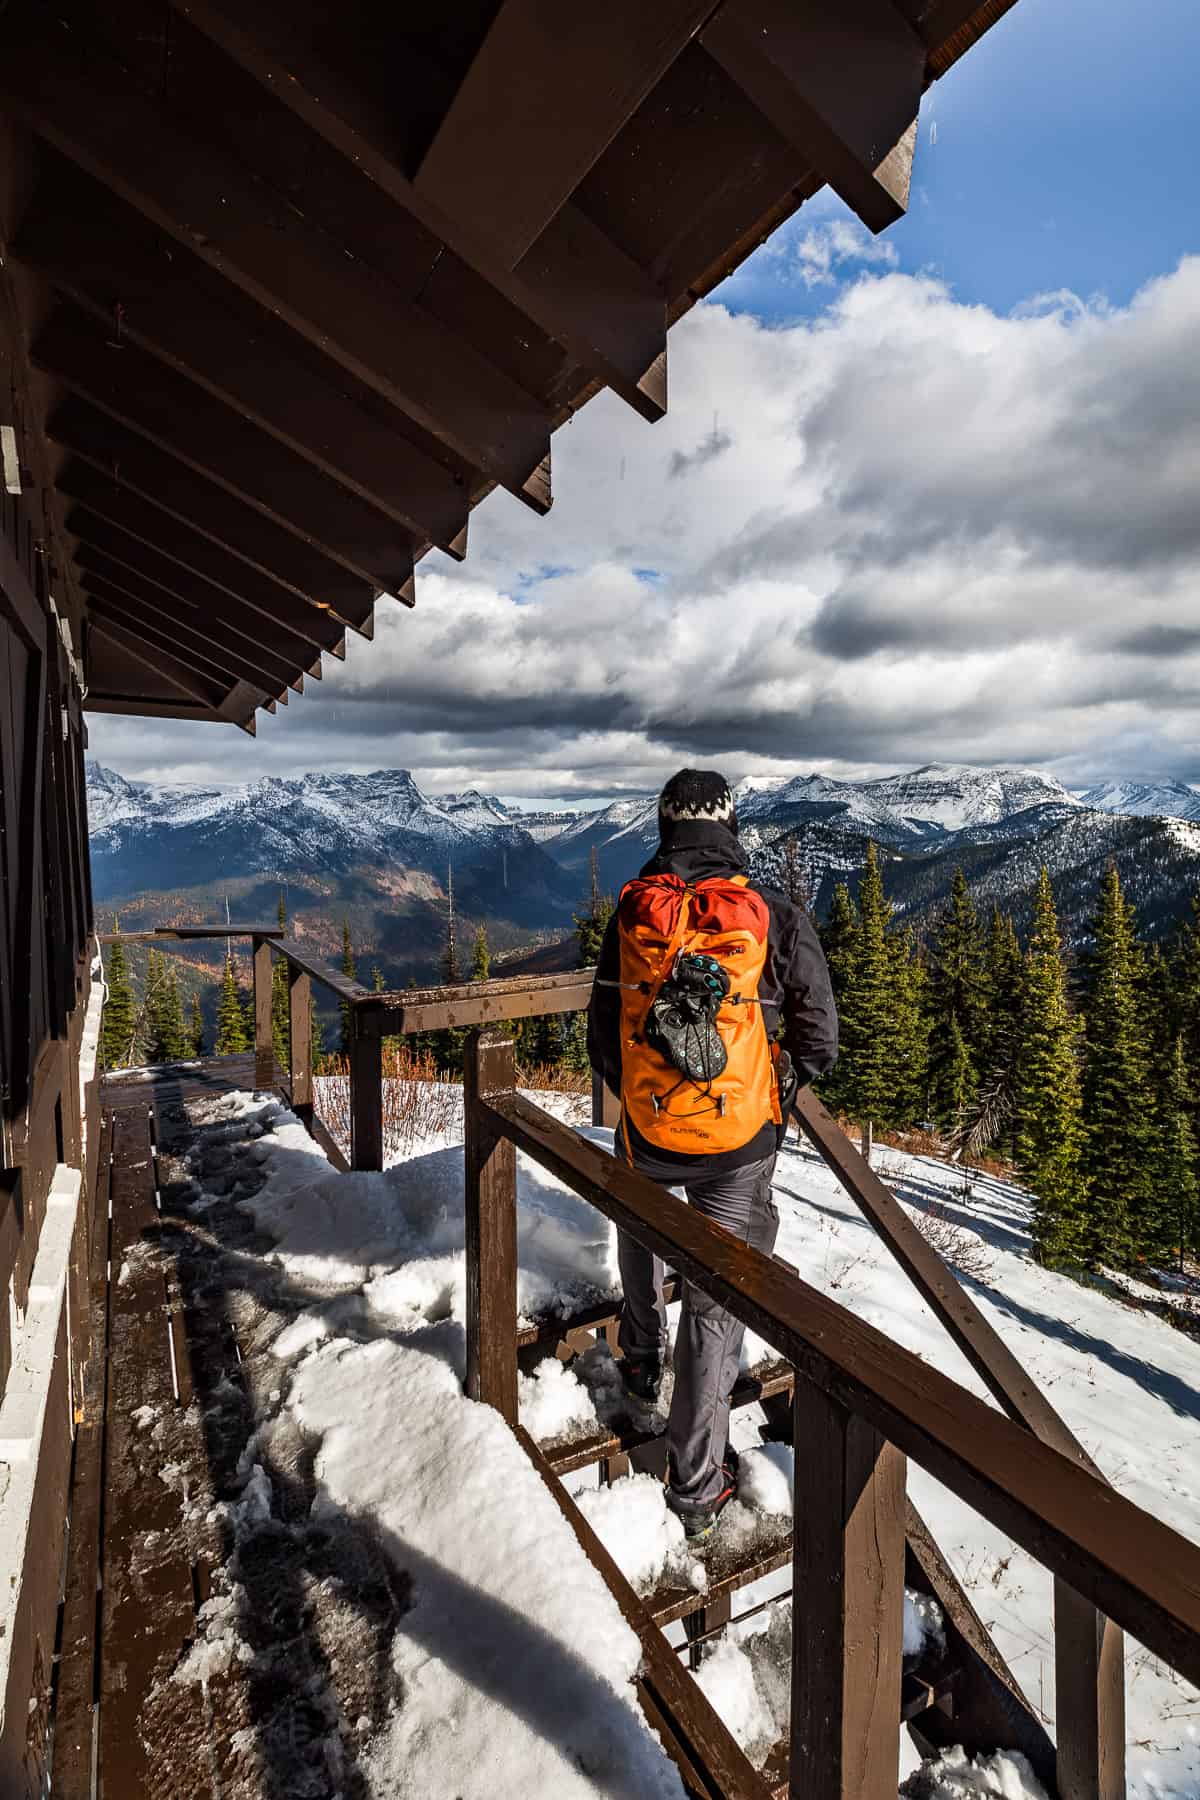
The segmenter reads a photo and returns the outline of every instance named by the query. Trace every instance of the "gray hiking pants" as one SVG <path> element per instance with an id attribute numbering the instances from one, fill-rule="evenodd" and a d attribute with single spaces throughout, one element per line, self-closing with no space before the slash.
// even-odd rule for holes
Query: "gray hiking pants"
<path id="1" fill-rule="evenodd" d="M 683 1509 L 709 1506 L 727 1485 L 721 1464 L 727 1444 L 731 1395 L 737 1376 L 745 1327 L 738 1318 L 686 1281 L 674 1354 L 675 1385 L 667 1430 L 671 1494 Z M 772 1155 L 719 1175 L 694 1174 L 684 1185 L 688 1202 L 710 1220 L 766 1255 L 773 1251 L 779 1222 L 770 1187 L 776 1158 Z M 666 1342 L 667 1322 L 663 1293 L 664 1263 L 630 1236 L 618 1232 L 618 1256 L 624 1299 L 618 1339 L 623 1352 L 634 1356 L 661 1355 Z"/>

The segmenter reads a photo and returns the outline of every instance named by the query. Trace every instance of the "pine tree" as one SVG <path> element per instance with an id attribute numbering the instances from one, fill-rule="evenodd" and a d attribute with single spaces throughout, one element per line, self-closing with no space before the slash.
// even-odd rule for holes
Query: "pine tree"
<path id="1" fill-rule="evenodd" d="M 586 909 L 573 915 L 579 949 L 579 964 L 581 968 L 594 967 L 598 961 L 605 933 L 616 905 L 612 896 L 601 891 L 597 848 L 593 845 L 591 853 L 591 876 L 590 891 Z"/>
<path id="2" fill-rule="evenodd" d="M 227 952 L 218 1000 L 214 1054 L 219 1056 L 238 1054 L 246 1050 L 247 1044 L 244 1009 L 232 956 Z"/>
<path id="3" fill-rule="evenodd" d="M 979 1081 L 979 1063 L 986 1035 L 984 969 L 976 914 L 962 869 L 955 870 L 951 894 L 938 919 L 931 950 L 931 974 L 929 984 L 930 1041 L 930 1111 L 941 1130 L 958 1130 L 975 1099 Z"/>
<path id="4" fill-rule="evenodd" d="M 442 982 L 446 985 L 453 986 L 461 984 L 461 977 L 456 938 L 456 922 L 453 889 L 452 866 L 448 873 L 448 911 L 446 936 L 442 959 L 441 972 Z"/>
<path id="5" fill-rule="evenodd" d="M 276 1066 L 285 1071 L 290 1068 L 290 1004 L 288 967 L 285 957 L 274 957 L 271 975 L 271 1009 L 273 1054 Z M 286 932 L 288 922 L 285 895 L 281 889 L 278 901 L 278 921 L 281 931 Z"/>
<path id="6" fill-rule="evenodd" d="M 819 1090 L 829 1106 L 839 1111 L 849 1111 L 850 1065 L 846 1055 L 844 1020 L 853 1003 L 852 993 L 855 973 L 858 926 L 857 913 L 847 885 L 843 882 L 837 884 L 833 894 L 828 918 L 818 929 L 829 969 L 832 988 L 841 1026 L 841 1049 L 836 1067 L 819 1082 Z"/>
<path id="7" fill-rule="evenodd" d="M 194 989 L 192 997 L 188 1034 L 190 1055 L 194 1058 L 202 1058 L 205 1053 L 205 1034 L 200 992 Z"/>
<path id="8" fill-rule="evenodd" d="M 174 960 L 151 950 L 148 955 L 146 987 L 147 1051 L 148 1059 L 154 1063 L 176 1062 L 188 1055 L 190 1046 L 185 1023 Z"/>
<path id="9" fill-rule="evenodd" d="M 1023 959 L 1012 918 L 994 906 L 984 958 L 984 1034 L 980 1063 L 980 1080 L 972 1103 L 954 1140 L 970 1155 L 977 1155 L 1002 1140 L 1011 1155 L 1013 1146 L 1018 1052 L 1020 1044 Z"/>
<path id="10" fill-rule="evenodd" d="M 482 923 L 477 928 L 473 946 L 471 980 L 476 981 L 487 981 L 490 976 L 490 953 L 486 925 Z"/>
<path id="11" fill-rule="evenodd" d="M 1195 1101 L 1181 1034 L 1175 1040 L 1166 1077 L 1160 1090 L 1153 1167 L 1155 1194 L 1151 1214 L 1154 1228 L 1147 1247 L 1154 1260 L 1166 1260 L 1173 1252 L 1182 1268 L 1185 1256 L 1195 1255 L 1200 1241 L 1200 1179 L 1197 1167 L 1197 1138 L 1191 1122 Z"/>
<path id="12" fill-rule="evenodd" d="M 924 1123 L 928 1113 L 929 1023 L 928 990 L 929 978 L 926 963 L 912 931 L 907 929 L 892 934 L 889 940 L 893 985 L 893 1026 L 891 1047 L 893 1104 L 886 1122 L 901 1128 Z"/>
<path id="13" fill-rule="evenodd" d="M 118 918 L 114 917 L 115 938 L 109 949 L 105 975 L 107 991 L 102 1020 L 101 1051 L 104 1069 L 111 1070 L 127 1066 L 132 1059 L 135 1030 L 135 1005 L 128 964 Z"/>
<path id="14" fill-rule="evenodd" d="M 1105 1261 L 1127 1266 L 1155 1235 L 1151 1212 L 1152 1100 L 1148 1076 L 1149 1052 L 1138 993 L 1140 965 L 1132 917 L 1121 890 L 1119 875 L 1114 863 L 1103 877 L 1099 906 L 1093 921 L 1093 947 L 1087 963 L 1086 1042 L 1083 1089 L 1085 1122 L 1084 1163 L 1087 1191 L 1085 1252 L 1090 1267 Z"/>
<path id="15" fill-rule="evenodd" d="M 344 918 L 342 930 L 342 952 L 341 969 L 344 976 L 350 980 L 357 980 L 356 962 L 353 952 L 349 921 Z M 342 1000 L 339 1004 L 339 1010 L 341 1023 L 340 1036 L 340 1051 L 343 1056 L 350 1056 L 352 1030 L 351 1007 L 348 1001 Z"/>
<path id="16" fill-rule="evenodd" d="M 841 1031 L 846 1109 L 865 1124 L 894 1122 L 896 1113 L 895 1075 L 897 1066 L 897 967 L 887 935 L 892 911 L 885 898 L 876 846 L 870 843 L 858 897 L 858 927 L 854 941 L 851 977 L 842 1004 Z"/>
<path id="17" fill-rule="evenodd" d="M 1084 1183 L 1081 1169 L 1082 1107 L 1076 1045 L 1078 1026 L 1069 1009 L 1066 976 L 1049 872 L 1043 867 L 1036 896 L 1033 928 L 1023 970 L 1019 1056 L 1014 1096 L 1016 1116 L 1015 1161 L 1033 1196 L 1032 1236 L 1035 1259 L 1049 1267 L 1080 1260 L 1085 1251 Z"/>
<path id="18" fill-rule="evenodd" d="M 791 902 L 807 912 L 811 912 L 811 896 L 807 877 L 801 856 L 799 844 L 795 834 L 784 838 L 782 852 L 781 883 L 782 891 Z"/>
<path id="19" fill-rule="evenodd" d="M 574 1073 L 586 1073 L 590 1067 L 587 1046 L 587 1014 L 581 1011 L 572 1015 L 561 1043 L 559 1058 L 562 1067 Z"/>

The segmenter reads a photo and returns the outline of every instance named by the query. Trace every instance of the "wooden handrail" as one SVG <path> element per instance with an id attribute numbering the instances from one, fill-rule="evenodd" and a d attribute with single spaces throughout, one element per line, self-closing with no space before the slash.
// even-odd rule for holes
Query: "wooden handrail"
<path id="1" fill-rule="evenodd" d="M 128 943 L 140 943 L 162 941 L 192 941 L 213 938 L 255 937 L 281 939 L 286 935 L 283 929 L 277 926 L 239 924 L 226 926 L 210 925 L 158 927 L 145 931 L 97 933 L 99 944 L 110 945 L 117 942 Z"/>
<path id="2" fill-rule="evenodd" d="M 1200 1680 L 1200 1549 L 1102 1482 L 1078 1461 L 1047 1445 L 895 1342 L 603 1151 L 515 1092 L 482 1096 L 478 1105 L 488 1137 L 506 1137 L 787 1355 L 802 1376 L 852 1412 L 868 1420 L 891 1442 L 1194 1683 Z"/>

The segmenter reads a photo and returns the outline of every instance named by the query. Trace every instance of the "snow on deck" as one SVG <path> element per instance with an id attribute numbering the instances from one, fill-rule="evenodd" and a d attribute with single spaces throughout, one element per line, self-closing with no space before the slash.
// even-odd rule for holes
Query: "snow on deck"
<path id="1" fill-rule="evenodd" d="M 678 1777 L 644 1724 L 631 1688 L 638 1643 L 500 1418 L 461 1396 L 465 1338 L 462 1153 L 457 1119 L 382 1173 L 338 1174 L 286 1108 L 266 1096 L 233 1095 L 192 1108 L 208 1149 L 223 1139 L 249 1172 L 233 1192 L 272 1244 L 267 1258 L 286 1279 L 294 1304 L 257 1333 L 274 1372 L 241 1463 L 248 1520 L 272 1502 L 260 1455 L 277 1437 L 297 1433 L 315 1451 L 313 1515 L 362 1520 L 411 1586 L 389 1649 L 394 1696 L 356 1755 L 370 1792 L 383 1796 L 450 1794 L 678 1795 Z M 1123 1492 L 1192 1539 L 1200 1539 L 1200 1349 L 1165 1319 L 1038 1268 L 1029 1258 L 1027 1201 L 1016 1186 L 885 1148 L 876 1164 L 914 1214 L 935 1214 L 939 1236 L 976 1298 L 1105 1472 Z M 978 1394 L 982 1385 L 828 1171 L 811 1152 L 789 1143 L 776 1169 L 781 1251 L 807 1279 Z M 912 1465 L 911 1494 L 1023 1686 L 1054 1732 L 1051 1577 Z M 617 1292 L 614 1233 L 598 1212 L 519 1155 L 519 1308 L 563 1313 Z M 1200 1696 L 1132 1641 L 1126 1654 L 1131 1797 L 1181 1800 L 1200 1791 Z M 734 1628 L 701 1673 L 710 1698 L 752 1755 L 765 1754 L 785 1717 L 791 1607 L 785 1602 Z M 645 1591 L 666 1573 L 704 1583 L 655 1482 L 642 1477 L 584 1497 L 587 1513 L 630 1578 Z M 550 1358 L 521 1383 L 522 1422 L 543 1440 L 596 1428 L 614 1371 L 601 1346 L 570 1369 Z M 758 1443 L 758 1408 L 735 1413 L 734 1443 L 747 1459 L 741 1496 L 725 1517 L 728 1530 L 754 1530 L 789 1503 L 790 1453 Z M 926 1796 L 1037 1796 L 1036 1782 L 1012 1759 L 920 1769 L 904 1735 L 905 1792 Z M 218 1579 L 206 1646 L 218 1663 L 240 1654 Z M 210 1191 L 198 1156 L 190 1205 L 197 1222 L 230 1191 L 227 1179 Z M 739 1607 L 774 1596 L 785 1583 L 777 1575 L 739 1595 Z M 743 1363 L 761 1361 L 766 1347 L 749 1337 Z M 909 1609 L 909 1634 L 938 1628 Z M 595 1484 L 590 1469 L 567 1479 L 575 1492 Z"/>

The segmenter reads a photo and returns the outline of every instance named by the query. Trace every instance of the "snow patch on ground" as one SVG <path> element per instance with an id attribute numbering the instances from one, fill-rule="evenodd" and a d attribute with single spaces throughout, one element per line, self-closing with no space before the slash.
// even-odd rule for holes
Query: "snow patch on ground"
<path id="1" fill-rule="evenodd" d="M 993 1795 L 1001 1800 L 1048 1800 L 1025 1757 L 1017 1753 L 999 1753 L 972 1759 L 961 1749 L 952 1749 L 908 1779 L 901 1791 L 906 1800 L 982 1800 Z"/>
<path id="2" fill-rule="evenodd" d="M 635 1648 L 545 1492 L 499 1421 L 461 1397 L 465 1310 L 461 1148 L 429 1142 L 384 1174 L 337 1176 L 287 1110 L 261 1095 L 217 1102 L 212 1116 L 230 1144 L 253 1148 L 264 1187 L 240 1200 L 274 1241 L 273 1261 L 298 1302 L 275 1331 L 272 1405 L 318 1440 L 323 1506 L 370 1523 L 384 1545 L 402 1544 L 395 1567 L 415 1569 L 411 1631 L 399 1630 L 393 1652 L 400 1698 L 370 1748 L 370 1774 L 378 1793 L 490 1793 L 507 1783 L 531 1792 L 678 1794 L 674 1776 L 643 1729 L 625 1687 Z M 1027 1199 L 1015 1185 L 884 1148 L 875 1164 L 916 1219 L 933 1212 L 987 1251 L 968 1288 L 1117 1488 L 1191 1538 L 1200 1540 L 1200 1371 L 1195 1342 L 1164 1319 L 1039 1268 L 1030 1260 Z M 777 1164 L 778 1250 L 814 1285 L 976 1393 L 983 1386 L 821 1162 L 790 1144 Z M 1054 1730 L 1054 1653 L 1050 1579 L 1036 1564 L 912 1465 L 912 1496 L 1031 1700 Z M 518 1158 L 521 1312 L 567 1311 L 617 1291 L 613 1235 L 598 1213 L 523 1158 Z M 1191 1688 L 1130 1640 L 1127 1670 L 1130 1800 L 1194 1800 L 1200 1789 L 1200 1700 Z M 784 1602 L 736 1628 L 700 1674 L 748 1746 L 785 1716 L 790 1606 Z M 585 1497 L 593 1523 L 627 1571 L 652 1586 L 680 1553 L 658 1483 L 648 1479 Z M 734 1415 L 734 1444 L 742 1454 L 742 1495 L 724 1514 L 718 1538 L 735 1547 L 746 1533 L 777 1531 L 791 1504 L 790 1458 L 776 1445 L 757 1445 L 759 1414 L 751 1407 Z M 523 1414 L 538 1435 L 590 1429 L 617 1377 L 604 1345 L 569 1370 L 541 1368 L 522 1385 Z M 1029 1800 L 1039 1792 L 1012 1758 L 974 1764 L 945 1756 L 911 1794 Z M 196 1654 L 223 1655 L 228 1619 L 217 1607 Z M 221 1186 L 195 1171 L 198 1221 Z M 738 1595 L 739 1607 L 774 1597 L 779 1575 Z M 247 1449 L 243 1506 L 256 1506 L 253 1446 Z M 905 1648 L 930 1623 L 909 1609 Z M 568 1632 L 558 1590 L 579 1597 Z M 519 1679 L 508 1630 L 529 1654 Z M 748 1335 L 744 1364 L 770 1353 Z"/>
<path id="3" fill-rule="evenodd" d="M 577 1504 L 610 1554 L 639 1594 L 649 1593 L 670 1575 L 681 1585 L 702 1591 L 707 1583 L 703 1567 L 690 1552 L 680 1519 L 667 1507 L 662 1483 L 651 1474 L 635 1474 L 610 1486 L 580 1494 Z"/>

